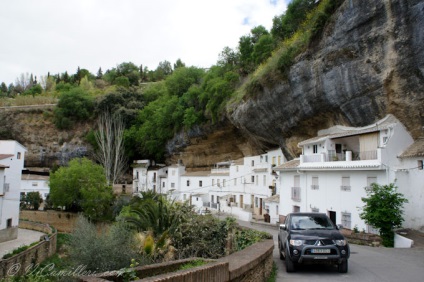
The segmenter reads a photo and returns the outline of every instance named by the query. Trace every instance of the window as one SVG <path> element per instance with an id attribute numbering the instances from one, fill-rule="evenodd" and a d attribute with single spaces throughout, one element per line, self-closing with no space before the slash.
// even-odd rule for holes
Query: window
<path id="1" fill-rule="evenodd" d="M 276 164 L 276 158 L 274 155 L 272 158 L 272 165 L 275 166 Z"/>
<path id="2" fill-rule="evenodd" d="M 215 179 L 212 179 L 212 186 L 216 185 L 215 184 Z"/>
<path id="3" fill-rule="evenodd" d="M 12 218 L 8 218 L 10 219 L 7 219 L 7 228 L 11 228 L 12 226 Z"/>
<path id="4" fill-rule="evenodd" d="M 313 145 L 313 154 L 317 154 L 318 152 L 318 145 Z"/>
<path id="5" fill-rule="evenodd" d="M 350 181 L 350 177 L 342 177 L 342 181 L 341 188 L 342 191 L 351 191 Z"/>
<path id="6" fill-rule="evenodd" d="M 162 185 L 163 189 L 165 186 L 165 182 L 163 182 Z"/>
<path id="7" fill-rule="evenodd" d="M 156 171 L 153 175 L 153 182 L 156 182 Z"/>
<path id="8" fill-rule="evenodd" d="M 280 206 L 276 205 L 276 215 L 279 215 L 279 207 Z"/>
<path id="9" fill-rule="evenodd" d="M 317 176 L 313 176 L 312 179 L 311 189 L 314 190 L 318 190 L 319 188 L 319 178 Z"/>
<path id="10" fill-rule="evenodd" d="M 342 153 L 342 144 L 335 144 L 336 153 L 338 153 L 338 154 Z"/>
<path id="11" fill-rule="evenodd" d="M 211 202 L 214 203 L 214 195 L 211 195 Z"/>
<path id="12" fill-rule="evenodd" d="M 266 154 L 265 158 L 265 162 L 268 163 L 268 156 Z"/>
<path id="13" fill-rule="evenodd" d="M 342 212 L 341 215 L 341 222 L 344 228 L 351 229 L 351 213 L 346 212 Z"/>
<path id="14" fill-rule="evenodd" d="M 202 187 L 202 181 L 200 179 L 199 183 L 199 187 Z"/>
<path id="15" fill-rule="evenodd" d="M 136 171 L 136 179 L 139 179 L 139 171 Z"/>
<path id="16" fill-rule="evenodd" d="M 366 191 L 370 191 L 371 187 L 372 182 L 373 183 L 377 183 L 377 177 L 367 177 L 367 186 L 365 188 Z"/>
<path id="17" fill-rule="evenodd" d="M 253 168 L 254 164 L 254 160 L 251 161 L 251 165 Z"/>
<path id="18" fill-rule="evenodd" d="M 32 185 L 33 187 L 37 187 L 38 185 L 38 183 L 37 182 L 33 182 Z"/>
<path id="19" fill-rule="evenodd" d="M 227 186 L 226 185 L 226 181 L 227 180 L 223 179 L 223 187 Z"/>
<path id="20" fill-rule="evenodd" d="M 175 183 L 171 183 L 171 188 L 175 188 Z"/>
<path id="21" fill-rule="evenodd" d="M 263 186 L 266 186 L 266 175 L 263 175 Z"/>
<path id="22" fill-rule="evenodd" d="M 220 187 L 220 179 L 217 179 L 217 186 Z"/>
<path id="23" fill-rule="evenodd" d="M 418 170 L 423 170 L 423 160 L 418 160 Z"/>
<path id="24" fill-rule="evenodd" d="M 191 186 L 190 185 L 190 180 L 187 180 L 187 187 Z"/>
<path id="25" fill-rule="evenodd" d="M 21 159 L 21 152 L 18 152 L 17 155 L 17 159 Z"/>
<path id="26" fill-rule="evenodd" d="M 258 207 L 259 206 L 258 201 L 258 197 L 255 197 L 255 207 Z"/>
<path id="27" fill-rule="evenodd" d="M 291 196 L 292 200 L 296 201 L 300 201 L 301 200 L 300 193 L 300 187 L 292 187 L 292 194 Z"/>
<path id="28" fill-rule="evenodd" d="M 255 181 L 255 177 L 253 174 L 251 177 L 251 183 L 254 183 Z"/>

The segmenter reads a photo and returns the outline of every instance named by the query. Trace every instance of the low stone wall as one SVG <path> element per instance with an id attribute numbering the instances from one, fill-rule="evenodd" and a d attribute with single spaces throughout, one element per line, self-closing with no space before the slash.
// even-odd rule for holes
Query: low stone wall
<path id="1" fill-rule="evenodd" d="M 18 235 L 18 227 L 11 227 L 4 229 L 0 230 L 0 243 L 5 242 L 16 239 Z"/>
<path id="2" fill-rule="evenodd" d="M 350 244 L 351 243 L 360 245 L 364 245 L 376 247 L 380 246 L 382 241 L 379 235 L 368 233 L 364 233 L 362 232 L 356 233 L 351 230 L 347 229 L 342 229 L 341 232 L 346 238 Z"/>
<path id="3" fill-rule="evenodd" d="M 23 275 L 29 272 L 32 267 L 40 263 L 49 257 L 56 253 L 57 231 L 45 224 L 43 224 L 25 221 L 20 221 L 19 226 L 21 228 L 25 228 L 42 232 L 44 232 L 47 234 L 40 237 L 40 242 L 37 244 L 7 259 L 0 259 L 0 278 L 4 278 L 13 275 Z"/>
<path id="4" fill-rule="evenodd" d="M 176 282 L 191 281 L 209 281 L 224 282 L 228 281 L 243 282 L 258 282 L 265 281 L 270 276 L 273 266 L 273 253 L 274 243 L 272 239 L 259 242 L 243 250 L 217 260 L 209 260 L 210 262 L 205 265 L 184 270 L 178 270 L 181 265 L 193 260 L 193 258 L 145 266 L 134 268 L 139 278 L 143 278 L 135 281 L 159 281 L 163 282 L 168 281 Z M 81 277 L 80 281 L 87 282 L 115 281 L 119 282 L 123 280 L 114 273 L 107 274 L 94 277 Z"/>
<path id="5" fill-rule="evenodd" d="M 20 212 L 20 219 L 26 220 L 48 224 L 55 227 L 59 232 L 64 232 L 69 233 L 73 232 L 77 218 L 78 218 L 78 214 L 68 212 L 56 211 L 52 210 L 42 211 L 38 211 L 24 210 Z"/>

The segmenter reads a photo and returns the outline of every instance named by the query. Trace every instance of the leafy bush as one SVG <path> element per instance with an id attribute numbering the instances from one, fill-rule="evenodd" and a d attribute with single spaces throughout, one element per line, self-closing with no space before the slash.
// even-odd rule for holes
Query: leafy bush
<path id="1" fill-rule="evenodd" d="M 262 240 L 267 239 L 272 239 L 272 235 L 269 234 L 265 232 L 249 229 L 240 229 L 242 230 L 237 230 L 235 238 L 235 248 L 238 252 L 239 251 Z"/>
<path id="2" fill-rule="evenodd" d="M 361 219 L 364 219 L 366 223 L 380 230 L 380 235 L 382 239 L 382 244 L 387 247 L 394 247 L 394 234 L 393 229 L 400 227 L 403 221 L 403 212 L 402 210 L 403 204 L 408 202 L 408 200 L 404 198 L 402 194 L 397 192 L 397 188 L 393 182 L 388 185 L 379 185 L 375 183 L 371 183 L 371 190 L 367 190 L 367 197 L 361 199 L 365 204 L 363 211 L 360 215 Z"/>
<path id="3" fill-rule="evenodd" d="M 69 257 L 73 265 L 78 266 L 83 265 L 88 270 L 99 272 L 119 269 L 129 266 L 132 258 L 138 258 L 138 254 L 133 247 L 135 243 L 134 238 L 134 232 L 128 228 L 123 222 L 118 222 L 109 227 L 105 227 L 99 232 L 96 226 L 83 217 L 79 217 L 77 221 L 74 233 L 70 236 L 69 243 Z"/>
<path id="4" fill-rule="evenodd" d="M 81 121 L 85 121 L 90 118 L 94 108 L 93 100 L 83 89 L 79 88 L 74 88 L 69 91 L 62 93 L 56 108 L 54 109 L 55 123 L 56 127 L 60 129 L 67 129 L 71 128 L 74 122 Z"/>

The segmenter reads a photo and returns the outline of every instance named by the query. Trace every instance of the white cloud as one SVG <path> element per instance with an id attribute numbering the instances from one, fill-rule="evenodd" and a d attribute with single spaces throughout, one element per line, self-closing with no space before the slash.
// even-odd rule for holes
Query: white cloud
<path id="1" fill-rule="evenodd" d="M 172 64 L 179 58 L 188 65 L 207 67 L 216 63 L 219 54 L 225 46 L 235 48 L 241 36 L 249 33 L 250 29 L 258 25 L 263 25 L 269 29 L 272 25 L 272 18 L 284 12 L 286 5 L 284 0 L 216 0 L 212 1 L 182 0 L 139 1 L 135 0 L 79 0 L 69 1 L 47 0 L 16 0 L 0 2 L 0 82 L 12 83 L 22 73 L 28 72 L 38 76 L 46 75 L 49 70 L 52 74 L 67 71 L 71 74 L 75 73 L 77 67 L 86 68 L 95 74 L 100 66 L 104 70 L 115 66 L 120 63 L 129 61 L 155 69 L 160 61 L 169 60 Z"/>

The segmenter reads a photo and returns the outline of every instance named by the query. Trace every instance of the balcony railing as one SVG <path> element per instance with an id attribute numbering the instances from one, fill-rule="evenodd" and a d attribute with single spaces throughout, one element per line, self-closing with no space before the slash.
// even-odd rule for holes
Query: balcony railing
<path id="1" fill-rule="evenodd" d="M 300 192 L 301 188 L 299 187 L 292 187 L 292 191 L 291 189 L 292 194 L 291 196 L 292 200 L 296 201 L 300 201 L 301 200 L 300 196 Z"/>
<path id="2" fill-rule="evenodd" d="M 210 207 L 210 202 L 203 202 L 203 207 Z"/>
<path id="3" fill-rule="evenodd" d="M 319 190 L 319 185 L 311 185 L 311 189 L 314 190 Z"/>
<path id="4" fill-rule="evenodd" d="M 341 187 L 342 192 L 343 191 L 351 191 L 351 186 L 343 185 Z"/>

